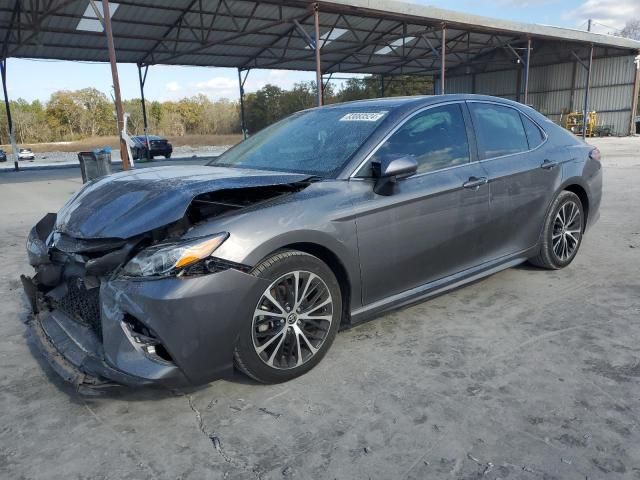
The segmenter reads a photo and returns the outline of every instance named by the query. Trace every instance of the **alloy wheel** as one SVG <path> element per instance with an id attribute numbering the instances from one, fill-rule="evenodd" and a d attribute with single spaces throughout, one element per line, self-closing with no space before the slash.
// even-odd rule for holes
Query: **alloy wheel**
<path id="1" fill-rule="evenodd" d="M 575 253 L 579 245 L 582 232 L 582 217 L 580 207 L 573 201 L 567 201 L 559 209 L 554 220 L 552 235 L 552 246 L 554 254 L 560 261 L 564 262 L 570 259 Z"/>
<path id="2" fill-rule="evenodd" d="M 333 300 L 327 284 L 316 274 L 306 271 L 294 271 L 277 278 L 263 293 L 254 312 L 252 325 L 253 345 L 258 356 L 268 366 L 277 369 L 290 369 L 298 367 L 309 361 L 318 352 L 328 335 L 333 317 Z"/>

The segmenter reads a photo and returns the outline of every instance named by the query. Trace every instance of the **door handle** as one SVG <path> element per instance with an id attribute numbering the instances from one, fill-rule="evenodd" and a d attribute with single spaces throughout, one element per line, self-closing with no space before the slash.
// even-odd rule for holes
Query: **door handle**
<path id="1" fill-rule="evenodd" d="M 468 181 L 463 184 L 463 187 L 469 189 L 476 189 L 476 191 L 479 187 L 488 183 L 488 178 L 486 177 L 477 177 L 473 176 L 468 179 Z"/>
<path id="2" fill-rule="evenodd" d="M 547 170 L 551 170 L 557 166 L 558 164 L 558 162 L 548 160 L 547 158 L 541 165 L 540 168 Z"/>

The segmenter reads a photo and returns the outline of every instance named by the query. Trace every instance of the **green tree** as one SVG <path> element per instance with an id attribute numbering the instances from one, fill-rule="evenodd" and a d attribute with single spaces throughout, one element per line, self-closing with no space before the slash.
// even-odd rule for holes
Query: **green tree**
<path id="1" fill-rule="evenodd" d="M 75 99 L 84 109 L 81 119 L 81 127 L 83 135 L 93 136 L 111 134 L 117 133 L 115 119 L 113 115 L 114 108 L 105 94 L 94 88 L 85 88 L 74 92 L 70 92 Z"/>
<path id="2" fill-rule="evenodd" d="M 79 136 L 81 129 L 81 119 L 83 115 L 83 108 L 79 102 L 77 102 L 72 92 L 64 90 L 56 92 L 52 94 L 46 109 L 47 121 L 57 138 L 75 139 Z"/>

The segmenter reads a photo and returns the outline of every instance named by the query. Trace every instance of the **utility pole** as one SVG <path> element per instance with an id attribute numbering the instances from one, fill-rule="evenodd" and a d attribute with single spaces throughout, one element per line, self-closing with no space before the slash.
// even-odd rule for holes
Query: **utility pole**
<path id="1" fill-rule="evenodd" d="M 18 157 L 18 151 L 15 139 L 15 135 L 14 131 L 9 98 L 6 85 L 7 81 L 6 76 L 6 58 L 2 58 L 0 61 L 0 75 L 1 77 L 3 90 L 7 119 L 9 138 L 12 148 L 14 160 L 14 168 L 17 172 L 19 170 Z"/>
<path id="2" fill-rule="evenodd" d="M 120 140 L 120 152 L 123 170 L 127 170 L 130 168 L 127 145 L 122 135 L 124 128 L 124 114 L 121 97 L 116 57 L 111 21 L 109 5 L 109 0 L 102 0 L 103 12 L 103 22 L 107 39 L 114 91 L 116 112 L 118 128 L 118 133 Z"/>
<path id="3" fill-rule="evenodd" d="M 315 48 L 316 70 L 317 98 L 317 106 L 323 106 L 323 82 L 322 75 L 321 52 L 320 22 L 319 17 L 319 4 L 315 3 L 314 6 L 314 16 L 315 38 Z"/>
<path id="4" fill-rule="evenodd" d="M 440 94 L 443 95 L 445 94 L 445 83 L 446 61 L 446 25 L 447 24 L 443 23 L 441 32 L 441 44 L 440 61 L 441 59 L 440 68 Z"/>

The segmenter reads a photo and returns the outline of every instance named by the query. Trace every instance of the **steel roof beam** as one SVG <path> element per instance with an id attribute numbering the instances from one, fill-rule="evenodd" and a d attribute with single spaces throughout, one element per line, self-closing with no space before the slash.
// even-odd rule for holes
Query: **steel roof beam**
<path id="1" fill-rule="evenodd" d="M 196 4 L 197 0 L 192 0 L 187 8 L 182 10 L 179 16 L 174 23 L 167 28 L 163 37 L 167 37 L 174 29 L 180 26 L 184 17 L 195 4 Z M 155 49 L 162 43 L 159 40 L 147 53 L 140 61 L 140 63 L 145 63 L 148 58 L 153 56 Z"/>
<path id="2" fill-rule="evenodd" d="M 10 23 L 7 29 L 2 46 L 2 53 L 0 56 L 2 59 L 6 59 L 8 51 L 9 39 L 14 32 L 14 28 L 17 26 L 16 42 L 20 44 L 20 33 L 21 31 L 19 22 L 15 20 L 19 19 L 21 7 L 21 0 L 15 0 L 14 6 L 11 12 L 11 18 Z"/>
<path id="3" fill-rule="evenodd" d="M 38 36 L 40 32 L 40 28 L 45 20 L 69 5 L 77 1 L 78 0 L 51 0 L 41 15 L 36 15 L 32 14 L 31 17 L 32 21 L 34 22 L 31 29 L 32 31 L 31 35 L 18 44 L 18 48 L 22 42 L 26 43 L 29 42 Z M 8 56 L 12 56 L 16 53 L 12 51 Z"/>

